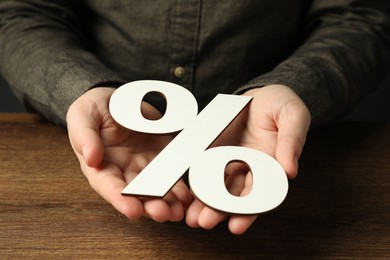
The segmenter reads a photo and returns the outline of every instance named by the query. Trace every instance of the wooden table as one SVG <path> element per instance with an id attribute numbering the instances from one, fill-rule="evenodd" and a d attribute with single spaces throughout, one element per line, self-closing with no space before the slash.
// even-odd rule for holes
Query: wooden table
<path id="1" fill-rule="evenodd" d="M 0 259 L 45 259 L 50 258 L 71 259 L 118 259 L 252 259 L 277 257 L 318 259 L 326 258 L 381 259 L 390 258 L 390 123 L 340 123 L 320 128 L 310 134 L 300 166 L 299 178 L 291 182 L 288 197 L 279 208 L 260 217 L 248 232 L 240 236 L 229 234 L 225 223 L 220 224 L 215 230 L 209 231 L 188 228 L 184 223 L 156 223 L 147 219 L 131 222 L 118 213 L 92 190 L 81 172 L 77 161 L 68 142 L 66 130 L 31 114 L 0 114 Z"/>

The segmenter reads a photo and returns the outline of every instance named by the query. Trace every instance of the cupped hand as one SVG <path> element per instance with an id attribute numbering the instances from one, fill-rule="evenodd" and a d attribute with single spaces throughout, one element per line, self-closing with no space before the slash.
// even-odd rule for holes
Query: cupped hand
<path id="1" fill-rule="evenodd" d="M 298 171 L 298 161 L 304 146 L 311 119 L 310 114 L 307 108 L 300 98 L 290 88 L 280 85 L 271 85 L 265 87 L 253 89 L 248 91 L 243 95 L 253 96 L 252 101 L 213 144 L 213 146 L 226 145 L 235 145 L 253 148 L 262 151 L 275 158 L 281 165 L 289 178 L 295 178 Z M 207 229 L 211 229 L 224 220 L 229 218 L 228 225 L 231 232 L 235 234 L 240 234 L 245 232 L 252 224 L 256 220 L 257 216 L 233 215 L 229 216 L 225 213 L 213 209 L 205 205 L 196 198 L 188 208 L 186 219 L 187 224 L 192 227 L 201 227 Z M 235 163 L 227 166 L 225 174 L 226 174 L 225 184 L 230 193 L 239 196 L 244 196 L 250 192 L 252 183 L 251 175 L 243 164 Z"/>
<path id="2" fill-rule="evenodd" d="M 183 181 L 179 181 L 163 199 L 143 199 L 138 197 L 124 196 L 120 193 L 127 185 L 172 139 L 172 135 L 154 135 L 136 132 L 126 129 L 115 122 L 111 116 L 108 109 L 109 100 L 115 89 L 99 87 L 88 91 L 74 102 L 67 112 L 67 123 L 69 138 L 73 149 L 80 163 L 81 168 L 93 189 L 120 212 L 131 219 L 137 219 L 145 215 L 158 222 L 169 221 L 179 221 L 184 218 L 185 210 L 193 198 Z M 141 108 L 144 116 L 150 119 L 157 119 L 162 116 L 156 109 L 144 101 Z"/>

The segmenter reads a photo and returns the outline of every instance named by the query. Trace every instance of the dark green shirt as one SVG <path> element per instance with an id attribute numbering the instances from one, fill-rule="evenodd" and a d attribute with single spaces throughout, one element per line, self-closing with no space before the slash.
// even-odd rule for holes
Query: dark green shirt
<path id="1" fill-rule="evenodd" d="M 388 70 L 390 59 L 390 30 L 389 11 L 390 0 L 245 0 L 194 0 L 114 1 L 98 0 L 72 1 L 58 0 L 12 1 L 0 0 L 0 70 L 15 93 L 28 108 L 36 110 L 55 122 L 64 124 L 67 110 L 73 101 L 90 88 L 105 85 L 117 86 L 128 81 L 147 79 L 165 80 L 184 86 L 193 92 L 202 108 L 218 93 L 240 93 L 250 88 L 273 84 L 282 84 L 290 87 L 300 96 L 310 110 L 314 124 L 318 124 L 342 114 L 378 85 Z"/>

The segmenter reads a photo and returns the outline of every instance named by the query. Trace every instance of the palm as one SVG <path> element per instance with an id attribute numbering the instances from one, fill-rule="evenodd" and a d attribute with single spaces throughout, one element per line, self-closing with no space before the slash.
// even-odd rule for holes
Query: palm
<path id="1" fill-rule="evenodd" d="M 168 135 L 154 135 L 132 131 L 119 126 L 110 116 L 109 118 L 105 119 L 100 130 L 100 135 L 105 151 L 105 161 L 110 162 L 121 168 L 125 172 L 132 172 L 139 173 L 170 141 L 172 137 Z"/>

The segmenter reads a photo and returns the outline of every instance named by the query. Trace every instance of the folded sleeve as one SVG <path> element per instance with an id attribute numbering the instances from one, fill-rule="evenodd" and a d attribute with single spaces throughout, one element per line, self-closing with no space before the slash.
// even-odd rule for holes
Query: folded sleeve
<path id="1" fill-rule="evenodd" d="M 236 93 L 241 93 L 251 88 L 259 87 L 272 84 L 282 84 L 291 88 L 300 96 L 311 112 L 313 125 L 318 125 L 343 114 L 362 98 L 376 88 L 384 78 L 389 69 L 390 59 L 390 23 L 389 16 L 390 2 L 386 0 L 314 0 L 308 14 L 306 32 L 301 46 L 286 60 L 267 73 L 259 76 L 240 88 Z"/>
<path id="2" fill-rule="evenodd" d="M 81 9 L 77 1 L 54 0 L 48 1 L 39 0 L 31 1 L 4 1 L 0 1 L 0 66 L 1 72 L 18 98 L 25 104 L 27 108 L 32 108 L 42 114 L 50 120 L 59 124 L 65 124 L 66 112 L 75 99 L 92 87 L 105 84 L 120 84 L 124 81 L 113 71 L 108 68 L 92 53 L 88 49 L 89 44 L 86 39 L 82 29 L 79 13 Z"/>

